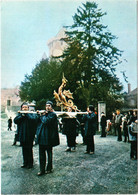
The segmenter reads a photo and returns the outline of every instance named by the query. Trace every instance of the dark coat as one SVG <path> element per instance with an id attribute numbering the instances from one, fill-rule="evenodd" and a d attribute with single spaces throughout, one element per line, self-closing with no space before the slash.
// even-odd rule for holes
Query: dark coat
<path id="1" fill-rule="evenodd" d="M 128 121 L 127 125 L 131 125 L 132 122 L 135 122 L 136 118 L 134 115 L 130 115 Z"/>
<path id="2" fill-rule="evenodd" d="M 36 130 L 35 123 L 35 115 L 33 114 L 31 114 L 27 113 L 29 114 L 24 114 L 24 117 L 23 114 L 17 114 L 19 115 L 14 118 L 14 123 L 17 124 L 17 131 L 18 137 L 20 142 L 27 143 L 33 143 L 34 138 Z"/>
<path id="3" fill-rule="evenodd" d="M 128 131 L 127 122 L 125 119 L 122 124 L 123 131 L 123 135 L 126 136 L 128 135 Z"/>
<path id="4" fill-rule="evenodd" d="M 12 125 L 12 119 L 8 119 L 8 127 L 11 127 Z"/>
<path id="5" fill-rule="evenodd" d="M 63 125 L 63 134 L 70 136 L 76 136 L 76 131 L 79 124 L 79 123 L 76 118 L 64 118 L 62 119 Z"/>
<path id="6" fill-rule="evenodd" d="M 50 112 L 44 115 L 40 116 L 39 115 L 38 121 L 38 125 L 36 135 L 37 133 L 37 140 L 38 144 L 43 145 L 51 146 L 53 147 L 59 145 L 59 140 L 58 127 L 58 123 L 57 116 L 54 112 Z"/>
<path id="7" fill-rule="evenodd" d="M 104 114 L 101 118 L 101 126 L 105 127 L 106 125 L 106 116 Z"/>
<path id="8" fill-rule="evenodd" d="M 96 130 L 97 126 L 96 127 L 97 123 L 96 115 L 93 111 L 92 113 L 90 113 L 86 115 L 84 115 L 82 119 L 85 123 L 85 127 L 84 125 L 85 129 L 85 136 L 87 137 L 88 135 L 88 137 L 92 135 L 95 135 Z"/>

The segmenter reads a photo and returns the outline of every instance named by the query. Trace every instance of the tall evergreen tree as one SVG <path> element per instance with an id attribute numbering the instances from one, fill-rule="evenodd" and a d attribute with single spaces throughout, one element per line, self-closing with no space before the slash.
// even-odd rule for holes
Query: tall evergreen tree
<path id="1" fill-rule="evenodd" d="M 120 93 L 123 87 L 119 81 L 115 73 L 116 67 L 120 62 L 121 64 L 120 57 L 122 52 L 117 48 L 113 45 L 113 41 L 117 38 L 108 31 L 106 26 L 101 23 L 103 17 L 107 13 L 103 13 L 100 8 L 98 10 L 98 5 L 94 2 L 87 2 L 84 4 L 83 2 L 82 7 L 77 8 L 77 13 L 73 17 L 74 22 L 72 26 L 66 26 L 67 31 L 66 32 L 67 36 L 64 40 L 68 43 L 68 48 L 64 52 L 62 56 L 63 61 L 62 64 L 62 69 L 69 82 L 69 88 L 74 92 L 76 101 L 80 107 L 86 107 L 90 102 L 94 102 L 96 106 L 98 101 L 105 101 L 110 107 L 111 103 L 116 107 L 121 106 Z M 81 103 L 83 99 L 83 104 Z"/>

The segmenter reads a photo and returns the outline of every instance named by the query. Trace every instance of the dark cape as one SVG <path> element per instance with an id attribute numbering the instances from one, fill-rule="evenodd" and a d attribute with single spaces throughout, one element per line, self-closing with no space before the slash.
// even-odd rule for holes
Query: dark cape
<path id="1" fill-rule="evenodd" d="M 97 120 L 96 115 L 93 111 L 92 113 L 90 113 L 86 115 L 83 116 L 82 120 L 85 124 L 84 129 L 85 127 L 85 136 L 87 137 L 88 135 L 88 137 L 92 135 L 95 135 L 97 127 Z"/>
<path id="2" fill-rule="evenodd" d="M 21 142 L 25 143 L 29 143 L 33 142 L 35 136 L 36 130 L 35 115 L 33 114 L 25 114 L 25 116 L 23 116 L 23 115 L 19 113 L 18 116 L 17 115 L 14 119 L 14 123 L 17 124 L 17 130 L 18 140 Z"/>
<path id="3" fill-rule="evenodd" d="M 37 135 L 37 143 L 41 145 L 45 145 L 54 147 L 55 146 L 59 145 L 59 141 L 58 124 L 57 115 L 53 112 L 48 112 L 47 114 L 40 116 L 38 116 L 38 123 L 36 135 Z"/>

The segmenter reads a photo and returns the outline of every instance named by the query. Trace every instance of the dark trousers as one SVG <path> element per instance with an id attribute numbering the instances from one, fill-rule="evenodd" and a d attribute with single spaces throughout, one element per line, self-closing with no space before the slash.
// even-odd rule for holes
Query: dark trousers
<path id="1" fill-rule="evenodd" d="M 127 139 L 129 142 L 129 138 L 128 135 L 124 135 L 124 142 L 127 142 Z"/>
<path id="2" fill-rule="evenodd" d="M 118 137 L 118 141 L 122 141 L 122 137 L 121 128 L 119 124 L 117 124 L 116 129 L 117 127 Z"/>
<path id="3" fill-rule="evenodd" d="M 86 151 L 89 152 L 94 152 L 95 149 L 94 144 L 94 136 L 92 134 L 91 136 L 86 138 L 87 141 L 86 142 L 87 148 L 86 146 Z"/>
<path id="4" fill-rule="evenodd" d="M 101 127 L 102 129 L 101 133 L 101 137 L 106 137 L 106 133 L 105 130 L 106 126 L 102 125 Z"/>
<path id="5" fill-rule="evenodd" d="M 134 158 L 134 156 L 137 160 L 137 141 L 131 141 L 131 145 L 130 158 Z"/>
<path id="6" fill-rule="evenodd" d="M 129 140 L 128 134 L 128 130 L 127 127 L 125 127 L 123 128 L 124 136 L 124 142 L 128 141 L 126 140 L 128 139 Z"/>
<path id="7" fill-rule="evenodd" d="M 8 126 L 8 130 L 12 131 L 11 126 Z"/>
<path id="8" fill-rule="evenodd" d="M 70 147 L 75 147 L 76 145 L 76 141 L 75 143 L 76 137 L 75 133 L 74 135 L 66 135 L 67 139 L 67 146 Z"/>
<path id="9" fill-rule="evenodd" d="M 53 167 L 52 166 L 52 147 L 50 146 L 43 145 L 39 145 L 39 156 L 40 170 L 41 172 L 45 172 L 46 162 L 46 152 L 47 150 L 48 160 L 46 171 L 47 169 L 47 171 L 51 171 Z"/>
<path id="10" fill-rule="evenodd" d="M 22 144 L 22 148 L 23 160 L 23 165 L 28 166 L 33 166 L 33 143 L 25 144 L 27 143 L 20 143 Z"/>
<path id="11" fill-rule="evenodd" d="M 117 125 L 115 124 L 114 123 L 112 127 L 113 131 L 111 132 L 114 132 L 115 137 L 117 134 Z"/>

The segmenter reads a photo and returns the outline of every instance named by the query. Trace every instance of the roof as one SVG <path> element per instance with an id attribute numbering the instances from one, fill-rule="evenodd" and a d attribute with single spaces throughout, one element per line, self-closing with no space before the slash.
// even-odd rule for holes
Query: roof
<path id="1" fill-rule="evenodd" d="M 137 88 L 133 90 L 128 94 L 131 95 L 137 95 L 138 93 L 138 88 Z"/>
<path id="2" fill-rule="evenodd" d="M 66 36 L 65 32 L 65 28 L 62 28 L 57 34 L 56 36 L 48 40 L 47 44 L 49 45 L 50 43 L 56 40 L 60 40 L 61 38 L 65 38 Z"/>

